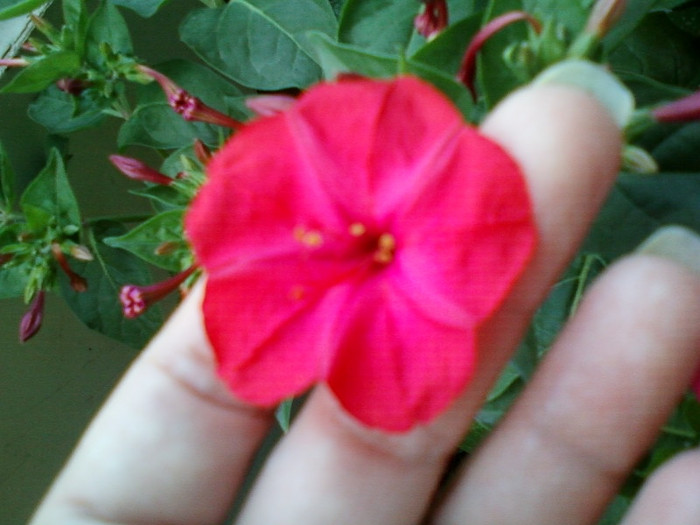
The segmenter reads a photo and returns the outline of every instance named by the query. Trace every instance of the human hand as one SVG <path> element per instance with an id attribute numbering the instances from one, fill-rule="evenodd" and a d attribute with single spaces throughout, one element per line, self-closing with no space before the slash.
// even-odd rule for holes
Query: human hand
<path id="1" fill-rule="evenodd" d="M 594 285 L 520 400 L 501 425 L 459 473 L 445 494 L 435 493 L 446 465 L 498 374 L 522 336 L 533 312 L 575 251 L 617 173 L 620 147 L 619 131 L 596 101 L 570 88 L 538 86 L 511 95 L 483 124 L 482 131 L 504 146 L 521 165 L 529 184 L 541 237 L 538 251 L 503 307 L 479 332 L 481 363 L 465 394 L 435 422 L 403 434 L 387 434 L 363 427 L 345 415 L 325 388 L 317 386 L 290 430 L 272 452 L 239 517 L 240 524 L 435 524 L 580 524 L 594 522 L 640 456 L 648 448 L 692 378 L 699 360 L 700 326 L 694 315 L 700 308 L 700 280 L 693 271 L 664 257 L 637 253 L 613 265 Z M 168 523 L 173 524 L 220 523 L 240 487 L 255 453 L 274 420 L 270 412 L 241 404 L 217 379 L 199 308 L 203 290 L 197 287 L 134 364 L 97 417 L 32 520 L 34 524 Z M 691 451 L 673 461 L 653 478 L 628 518 L 630 524 L 697 524 L 700 507 L 700 454 Z"/>

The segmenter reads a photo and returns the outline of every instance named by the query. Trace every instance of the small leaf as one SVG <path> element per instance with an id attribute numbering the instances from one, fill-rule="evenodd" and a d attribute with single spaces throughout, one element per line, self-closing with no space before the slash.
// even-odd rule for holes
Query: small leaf
<path id="1" fill-rule="evenodd" d="M 0 3 L 0 20 L 4 20 L 16 17 L 28 13 L 49 2 L 48 0 L 5 0 Z"/>
<path id="2" fill-rule="evenodd" d="M 113 4 L 125 7 L 131 9 L 143 17 L 149 17 L 156 13 L 159 9 L 165 5 L 170 0 L 110 0 Z"/>
<path id="3" fill-rule="evenodd" d="M 117 8 L 109 2 L 103 2 L 91 16 L 88 23 L 86 39 L 87 53 L 88 60 L 95 66 L 105 66 L 106 59 L 104 45 L 108 46 L 108 51 L 119 54 L 130 55 L 134 52 L 127 24 Z"/>
<path id="4" fill-rule="evenodd" d="M 370 52 L 397 55 L 406 48 L 414 31 L 414 25 L 413 21 L 420 8 L 420 3 L 415 0 L 346 0 L 341 13 L 338 35 L 338 40 L 342 43 L 351 44 Z"/>
<path id="5" fill-rule="evenodd" d="M 172 210 L 161 213 L 142 223 L 123 235 L 116 237 L 108 237 L 103 240 L 109 246 L 123 249 L 152 264 L 161 268 L 172 271 L 180 271 L 183 267 L 183 261 L 190 259 L 189 251 L 184 240 L 182 221 L 183 210 Z M 158 255 L 158 249 L 166 243 L 171 244 L 174 248 L 166 254 Z"/>
<path id="6" fill-rule="evenodd" d="M 29 117 L 46 128 L 49 133 L 56 134 L 64 134 L 91 127 L 100 123 L 105 116 L 104 110 L 108 104 L 108 100 L 101 98 L 95 99 L 90 97 L 89 93 L 85 92 L 78 96 L 73 96 L 59 89 L 55 86 L 51 86 L 43 92 L 28 106 L 28 113 Z"/>
<path id="7" fill-rule="evenodd" d="M 3 212 L 9 214 L 14 206 L 15 198 L 15 193 L 16 177 L 8 156 L 2 143 L 0 141 L 0 226 L 2 223 L 2 216 Z"/>
<path id="8" fill-rule="evenodd" d="M 435 38 L 418 49 L 411 58 L 412 61 L 420 62 L 453 75 L 457 74 L 465 51 L 472 38 L 480 28 L 482 23 L 482 14 L 476 14 L 462 20 L 450 26 Z"/>
<path id="9" fill-rule="evenodd" d="M 40 91 L 59 79 L 73 75 L 79 71 L 81 66 L 80 58 L 75 52 L 69 51 L 59 51 L 48 55 L 33 62 L 28 66 L 24 68 L 15 75 L 12 80 L 0 89 L 0 93 L 27 93 Z"/>
<path id="10" fill-rule="evenodd" d="M 47 164 L 25 190 L 20 201 L 20 206 L 25 215 L 29 229 L 36 232 L 40 232 L 53 225 L 63 228 L 70 227 L 79 227 L 81 223 L 77 200 L 70 186 L 66 173 L 63 160 L 57 150 L 52 149 Z"/>
<path id="11" fill-rule="evenodd" d="M 325 34 L 317 32 L 309 32 L 308 39 L 314 46 L 314 53 L 316 61 L 321 65 L 325 79 L 334 79 L 339 73 L 352 72 L 371 77 L 390 77 L 395 75 L 398 69 L 398 57 L 389 55 L 370 52 L 359 47 L 347 44 L 341 44 L 330 38 Z"/>

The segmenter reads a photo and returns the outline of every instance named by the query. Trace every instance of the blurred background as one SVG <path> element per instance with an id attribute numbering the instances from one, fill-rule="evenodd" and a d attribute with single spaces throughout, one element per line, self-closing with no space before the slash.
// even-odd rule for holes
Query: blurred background
<path id="1" fill-rule="evenodd" d="M 137 351 L 86 328 L 57 294 L 48 294 L 43 325 L 39 333 L 27 343 L 20 344 L 18 338 L 19 320 L 27 308 L 21 299 L 0 300 L 0 525 L 18 525 L 26 523 L 34 508 L 67 458 L 86 425 L 123 372 L 136 355 Z M 144 200 L 128 194 L 128 190 L 139 186 L 119 174 L 107 160 L 108 155 L 116 152 L 117 121 L 109 125 L 71 135 L 68 147 L 71 157 L 68 166 L 68 173 L 84 217 L 134 213 L 143 209 Z M 19 190 L 44 166 L 48 144 L 61 138 L 49 137 L 44 129 L 26 116 L 26 109 L 33 96 L 0 95 L 0 138 L 21 181 Z M 122 10 L 131 28 L 136 54 L 146 63 L 152 64 L 176 54 L 187 58 L 193 55 L 177 40 L 177 30 L 182 14 L 198 3 L 193 0 L 181 0 L 169 4 L 146 22 L 127 10 Z M 61 13 L 59 1 L 46 12 L 49 19 Z M 127 153 L 138 157 L 139 152 L 135 149 Z M 161 28 L 163 32 L 153 33 L 153 27 Z"/>

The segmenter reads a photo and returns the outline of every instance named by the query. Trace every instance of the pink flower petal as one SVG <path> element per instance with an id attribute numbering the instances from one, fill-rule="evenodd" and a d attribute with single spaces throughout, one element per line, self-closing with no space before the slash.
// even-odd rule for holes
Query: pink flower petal
<path id="1" fill-rule="evenodd" d="M 445 325 L 428 318 L 397 291 L 377 277 L 356 291 L 346 309 L 346 321 L 343 327 L 343 337 L 327 381 L 330 387 L 346 410 L 364 424 L 390 431 L 406 431 L 416 424 L 429 421 L 446 408 L 464 389 L 474 370 L 476 353 L 473 331 Z"/>

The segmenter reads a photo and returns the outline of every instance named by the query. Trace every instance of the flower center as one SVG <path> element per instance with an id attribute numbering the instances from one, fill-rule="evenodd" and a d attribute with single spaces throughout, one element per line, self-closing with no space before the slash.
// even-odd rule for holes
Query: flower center
<path id="1" fill-rule="evenodd" d="M 294 239 L 306 249 L 304 257 L 318 258 L 319 260 L 338 261 L 338 274 L 327 280 L 323 279 L 319 281 L 313 278 L 305 285 L 299 284 L 292 287 L 289 291 L 289 297 L 295 300 L 307 298 L 310 291 L 315 290 L 314 295 L 350 278 L 361 278 L 390 264 L 394 259 L 397 247 L 396 239 L 393 234 L 386 232 L 379 233 L 376 229 L 371 229 L 358 221 L 349 225 L 346 233 L 341 233 L 325 231 L 300 225 L 294 228 L 292 234 Z"/>

